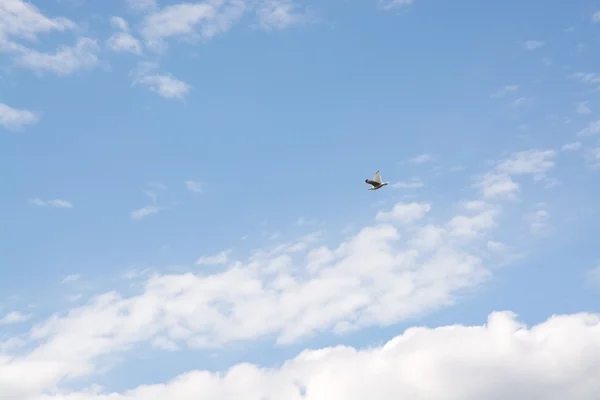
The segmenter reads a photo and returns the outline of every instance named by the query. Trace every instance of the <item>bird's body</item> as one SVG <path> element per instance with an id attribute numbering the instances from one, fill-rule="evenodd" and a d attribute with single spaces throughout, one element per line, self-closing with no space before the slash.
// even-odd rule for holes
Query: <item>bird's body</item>
<path id="1" fill-rule="evenodd" d="M 372 179 L 365 179 L 365 182 L 370 185 L 372 185 L 373 186 L 367 189 L 369 190 L 377 190 L 389 184 L 389 182 L 383 182 L 381 178 L 380 171 L 378 170 Z"/>

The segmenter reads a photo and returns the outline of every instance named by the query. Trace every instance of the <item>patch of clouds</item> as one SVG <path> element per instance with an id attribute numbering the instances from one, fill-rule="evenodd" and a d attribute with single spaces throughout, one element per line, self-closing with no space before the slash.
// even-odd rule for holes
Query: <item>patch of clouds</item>
<path id="1" fill-rule="evenodd" d="M 187 83 L 176 78 L 169 74 L 158 72 L 158 64 L 151 62 L 141 62 L 136 69 L 132 70 L 130 74 L 133 80 L 133 85 L 142 85 L 166 99 L 173 100 L 183 100 L 191 90 L 191 86 Z"/>
<path id="2" fill-rule="evenodd" d="M 43 200 L 39 198 L 34 198 L 29 200 L 29 204 L 42 207 L 66 208 L 73 208 L 73 204 L 67 200 L 61 199 L 47 200 Z"/>

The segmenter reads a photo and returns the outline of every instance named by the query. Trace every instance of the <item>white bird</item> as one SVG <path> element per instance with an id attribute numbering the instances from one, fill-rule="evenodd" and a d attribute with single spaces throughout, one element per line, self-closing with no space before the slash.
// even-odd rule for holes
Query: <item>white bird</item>
<path id="1" fill-rule="evenodd" d="M 368 180 L 370 179 L 365 179 L 366 183 L 371 185 L 373 186 L 367 189 L 370 190 L 377 190 L 389 184 L 389 182 L 382 182 L 382 181 L 379 169 L 375 174 L 373 178 L 374 179 Z"/>

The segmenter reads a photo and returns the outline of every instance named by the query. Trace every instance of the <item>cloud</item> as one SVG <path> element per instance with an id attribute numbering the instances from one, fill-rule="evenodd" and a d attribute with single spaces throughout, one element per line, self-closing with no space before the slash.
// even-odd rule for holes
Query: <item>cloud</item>
<path id="1" fill-rule="evenodd" d="M 147 205 L 149 206 L 142 207 L 133 211 L 130 213 L 130 217 L 135 220 L 139 220 L 151 215 L 153 215 L 159 212 L 159 211 L 163 210 L 163 207 L 161 207 L 154 205 Z"/>
<path id="2" fill-rule="evenodd" d="M 330 247 L 321 242 L 326 238 L 317 233 L 252 251 L 244 260 L 230 259 L 230 253 L 198 259 L 229 264 L 217 272 L 198 271 L 193 267 L 181 273 L 158 273 L 135 278 L 141 290 L 128 294 L 112 291 L 99 294 L 64 313 L 58 313 L 36 325 L 26 336 L 31 349 L 4 361 L 0 356 L 0 386 L 10 399 L 26 399 L 42 391 L 50 390 L 69 378 L 84 377 L 97 372 L 106 356 L 117 357 L 138 344 L 147 343 L 171 347 L 211 348 L 270 337 L 280 346 L 292 345 L 321 332 L 339 335 L 374 326 L 388 326 L 452 304 L 463 291 L 480 285 L 491 277 L 489 267 L 499 255 L 487 250 L 490 223 L 485 223 L 485 214 L 461 225 L 455 218 L 418 223 L 431 206 L 425 204 L 398 204 L 386 212 L 392 219 L 364 227 L 355 234 Z M 469 234 L 462 233 L 456 227 L 471 226 Z"/>
<path id="3" fill-rule="evenodd" d="M 242 17 L 246 10 L 246 3 L 242 0 L 231 0 L 227 1 L 221 1 L 197 3 L 184 3 L 169 5 L 159 10 L 154 10 L 143 19 L 141 33 L 150 48 L 161 51 L 166 45 L 163 40 L 173 37 L 182 37 L 190 41 L 195 41 L 201 38 L 209 39 L 220 33 L 228 31 L 234 23 Z"/>
<path id="4" fill-rule="evenodd" d="M 498 162 L 494 168 L 482 175 L 476 177 L 476 182 L 473 186 L 480 189 L 484 198 L 491 199 L 500 197 L 509 200 L 516 200 L 520 186 L 511 178 L 514 176 L 531 175 L 535 181 L 545 181 L 548 188 L 557 183 L 554 180 L 547 178 L 547 172 L 555 166 L 555 160 L 556 152 L 553 150 L 545 150 L 533 149 L 525 151 L 514 152 L 507 158 Z"/>
<path id="5" fill-rule="evenodd" d="M 540 208 L 534 212 L 528 213 L 525 217 L 530 225 L 530 232 L 535 235 L 542 235 L 547 233 L 549 228 L 549 213 L 545 210 Z"/>
<path id="6" fill-rule="evenodd" d="M 590 168 L 595 169 L 600 168 L 600 147 L 593 147 L 595 148 L 590 148 L 586 149 L 585 154 L 585 159 L 588 164 Z"/>
<path id="7" fill-rule="evenodd" d="M 74 46 L 59 46 L 55 53 L 47 53 L 25 48 L 21 48 L 16 53 L 14 57 L 16 63 L 25 68 L 38 72 L 48 71 L 55 73 L 60 76 L 71 74 L 81 69 L 89 69 L 97 65 L 99 61 L 98 54 L 100 48 L 95 39 L 85 38 L 79 38 Z"/>
<path id="8" fill-rule="evenodd" d="M 490 97 L 494 98 L 498 98 L 503 97 L 508 94 L 516 92 L 519 88 L 519 86 L 514 84 L 510 84 L 512 85 L 507 85 L 500 89 L 496 92 L 491 95 Z"/>
<path id="9" fill-rule="evenodd" d="M 413 4 L 414 0 L 379 0 L 379 4 L 380 4 L 382 9 L 386 10 L 390 10 L 402 8 L 407 7 Z"/>
<path id="10" fill-rule="evenodd" d="M 430 162 L 434 160 L 434 158 L 432 155 L 424 153 L 416 156 L 408 160 L 409 163 L 416 164 L 421 164 Z"/>
<path id="11" fill-rule="evenodd" d="M 128 6 L 131 10 L 138 11 L 143 11 L 141 12 L 153 10 L 157 8 L 157 4 L 156 0 L 126 0 L 126 2 Z"/>
<path id="12" fill-rule="evenodd" d="M 298 5 L 290 0 L 262 0 L 256 11 L 260 27 L 265 30 L 282 29 L 301 24 L 311 21 L 311 16 L 305 12 L 297 11 Z"/>
<path id="13" fill-rule="evenodd" d="M 187 190 L 188 190 L 195 193 L 201 193 L 203 189 L 203 186 L 201 182 L 192 180 L 187 180 L 183 183 L 185 183 Z"/>
<path id="14" fill-rule="evenodd" d="M 223 265 L 227 264 L 229 260 L 229 256 L 231 253 L 231 249 L 227 249 L 217 254 L 210 256 L 204 256 L 197 259 L 195 263 L 197 265 Z"/>
<path id="15" fill-rule="evenodd" d="M 32 111 L 21 109 L 16 109 L 0 102 L 0 125 L 7 129 L 12 130 L 20 128 L 21 126 L 33 124 L 38 121 L 38 116 Z"/>
<path id="16" fill-rule="evenodd" d="M 600 84 L 600 77 L 598 74 L 592 73 L 577 72 L 570 75 L 570 77 L 578 80 L 582 83 L 589 85 L 595 85 Z"/>
<path id="17" fill-rule="evenodd" d="M 121 31 L 113 34 L 107 41 L 107 45 L 109 49 L 115 52 L 128 52 L 137 55 L 142 55 L 142 47 L 140 41 L 131 34 L 129 32 L 128 23 L 123 18 L 114 16 L 110 20 L 112 25 Z"/>
<path id="18" fill-rule="evenodd" d="M 72 274 L 67 276 L 60 282 L 64 284 L 67 283 L 71 283 L 79 280 L 80 278 L 80 274 Z"/>
<path id="19" fill-rule="evenodd" d="M 49 18 L 43 15 L 36 6 L 30 3 L 19 0 L 4 0 L 0 2 L 0 42 L 10 41 L 12 39 L 20 39 L 30 41 L 35 41 L 39 33 L 48 33 L 54 31 L 63 31 L 75 28 L 75 24 L 67 18 Z"/>
<path id="20" fill-rule="evenodd" d="M 600 265 L 596 266 L 596 267 L 589 269 L 586 273 L 588 280 L 591 284 L 600 286 Z"/>
<path id="21" fill-rule="evenodd" d="M 130 34 L 125 32 L 119 32 L 112 35 L 107 41 L 107 45 L 109 49 L 115 52 L 128 52 L 137 55 L 142 55 L 142 50 L 140 42 L 134 37 Z"/>
<path id="22" fill-rule="evenodd" d="M 567 151 L 574 151 L 578 150 L 582 147 L 582 143 L 578 141 L 574 142 L 572 142 L 564 145 L 562 148 L 562 150 Z"/>
<path id="23" fill-rule="evenodd" d="M 133 79 L 133 85 L 139 84 L 147 87 L 152 91 L 167 99 L 183 100 L 189 92 L 192 86 L 182 81 L 175 78 L 169 74 L 164 74 L 156 72 L 157 66 L 155 63 L 149 62 L 143 62 L 129 74 Z"/>
<path id="24" fill-rule="evenodd" d="M 593 13 L 591 19 L 593 23 L 600 23 L 600 11 L 596 11 L 598 12 Z"/>
<path id="25" fill-rule="evenodd" d="M 48 201 L 37 198 L 32 198 L 34 199 L 29 200 L 29 203 L 33 205 L 44 207 L 65 208 L 73 208 L 73 204 L 70 202 L 66 200 L 60 199 L 48 200 Z"/>
<path id="26" fill-rule="evenodd" d="M 501 197 L 510 200 L 516 200 L 517 198 L 516 194 L 519 192 L 519 185 L 513 181 L 510 175 L 506 174 L 490 173 L 485 173 L 474 185 L 474 187 L 479 187 L 484 198 L 488 199 L 492 199 Z"/>
<path id="27" fill-rule="evenodd" d="M 375 218 L 380 221 L 396 221 L 404 223 L 410 223 L 422 219 L 430 210 L 430 205 L 425 203 L 398 203 L 388 212 L 379 211 Z"/>
<path id="28" fill-rule="evenodd" d="M 390 185 L 392 188 L 401 189 L 416 189 L 424 187 L 424 183 L 418 178 L 414 178 L 409 181 L 402 181 L 394 183 Z"/>
<path id="29" fill-rule="evenodd" d="M 381 345 L 363 349 L 346 346 L 329 347 L 305 351 L 275 367 L 267 368 L 248 363 L 237 364 L 221 372 L 194 370 L 182 374 L 167 382 L 142 385 L 123 392 L 105 392 L 100 388 L 70 393 L 63 390 L 38 399 L 51 400 L 137 400 L 152 399 L 156 400 L 209 398 L 217 400 L 262 399 L 361 400 L 367 398 L 390 400 L 401 398 L 426 400 L 443 399 L 477 400 L 482 399 L 595 399 L 600 390 L 600 381 L 593 378 L 600 375 L 600 315 L 589 313 L 553 316 L 539 324 L 529 327 L 519 321 L 512 311 L 490 313 L 486 323 L 481 325 L 452 325 L 436 327 L 412 327 Z M 37 359 L 5 361 L 0 367 L 0 385 L 7 400 L 30 399 L 39 388 L 53 379 L 47 377 L 63 372 L 63 365 L 44 361 L 40 353 Z M 47 353 L 46 360 L 52 360 L 53 353 Z"/>
<path id="30" fill-rule="evenodd" d="M 600 120 L 596 120 L 589 122 L 587 126 L 578 133 L 578 136 L 592 136 L 600 134 Z"/>
<path id="31" fill-rule="evenodd" d="M 523 46 L 526 50 L 531 51 L 538 49 L 544 45 L 545 44 L 543 41 L 533 40 L 528 40 L 523 43 Z"/>
<path id="32" fill-rule="evenodd" d="M 0 318 L 0 326 L 5 325 L 9 325 L 21 323 L 26 321 L 30 319 L 31 315 L 25 315 L 21 313 L 16 311 L 12 311 L 5 315 L 4 317 Z M 1 362 L 0 365 L 0 371 L 2 370 L 1 367 Z M 0 389 L 2 387 L 1 383 L 0 385 Z"/>
<path id="33" fill-rule="evenodd" d="M 591 112 L 590 107 L 589 109 L 588 102 L 586 101 L 584 102 L 580 102 L 576 104 L 575 111 L 578 114 L 583 115 L 590 114 Z"/>

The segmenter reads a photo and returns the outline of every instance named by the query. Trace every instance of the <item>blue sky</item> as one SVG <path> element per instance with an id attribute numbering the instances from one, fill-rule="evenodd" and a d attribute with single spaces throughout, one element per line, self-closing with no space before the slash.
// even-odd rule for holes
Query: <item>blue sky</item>
<path id="1" fill-rule="evenodd" d="M 0 179 L 5 193 L 0 200 L 0 391 L 11 399 L 96 400 L 115 392 L 119 399 L 240 398 L 327 399 L 381 398 L 472 399 L 492 392 L 506 399 L 525 396 L 591 399 L 600 387 L 584 377 L 600 369 L 598 361 L 577 359 L 580 345 L 600 359 L 598 290 L 600 284 L 598 168 L 600 164 L 600 121 L 598 116 L 600 7 L 589 1 L 434 2 L 429 0 L 328 2 L 277 0 L 217 0 L 185 3 L 147 0 L 62 0 L 42 1 L 0 0 Z M 538 377 L 525 385 L 506 365 L 524 365 L 523 340 L 535 355 L 521 372 Z M 496 365 L 478 388 L 469 384 L 471 367 Z M 378 170 L 390 185 L 372 193 L 363 182 Z M 580 369 L 567 371 L 564 360 L 548 371 L 547 360 L 561 360 L 566 353 Z M 555 373 L 566 377 L 561 388 L 546 394 Z M 549 332 L 557 347 L 549 350 L 536 332 Z M 497 339 L 513 345 L 513 351 L 493 351 Z M 437 376 L 437 390 L 415 376 Z M 452 352 L 469 344 L 478 351 Z M 349 381 L 364 381 L 366 386 L 353 389 Z M 322 353 L 301 353 L 306 349 L 329 349 Z M 440 327 L 456 325 L 456 334 Z"/>

